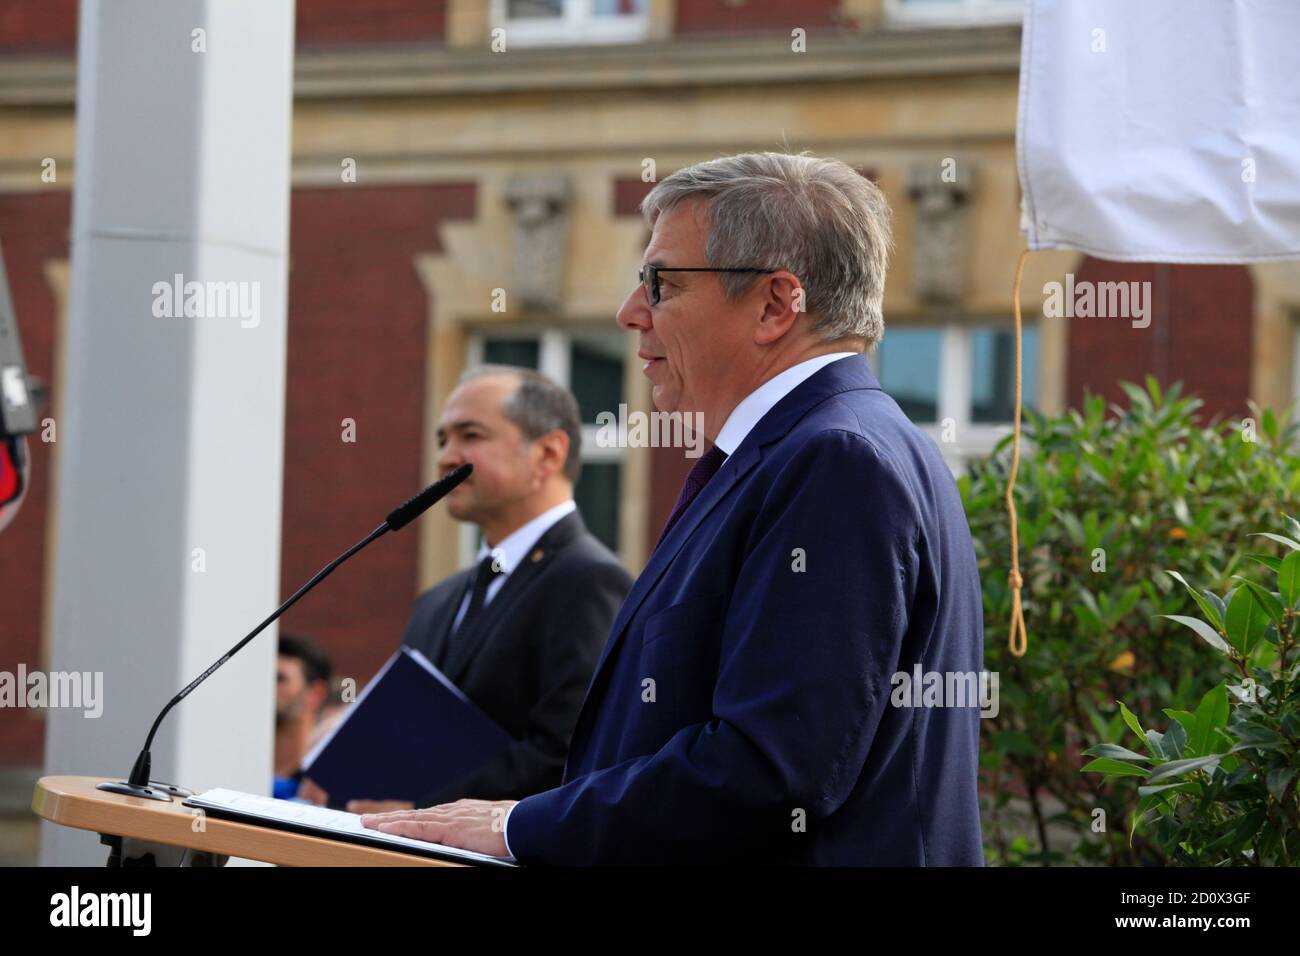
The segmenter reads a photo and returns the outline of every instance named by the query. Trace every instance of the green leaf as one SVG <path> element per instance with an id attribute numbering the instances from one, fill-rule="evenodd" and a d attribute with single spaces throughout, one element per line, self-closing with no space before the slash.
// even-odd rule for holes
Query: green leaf
<path id="1" fill-rule="evenodd" d="M 1175 758 L 1181 758 L 1194 755 L 1185 753 L 1188 739 L 1188 734 L 1180 722 L 1173 719 L 1162 739 L 1162 747 L 1167 755 L 1171 755 Z"/>
<path id="2" fill-rule="evenodd" d="M 1272 408 L 1264 408 L 1261 420 L 1261 426 L 1266 436 L 1272 440 L 1276 441 L 1278 432 L 1276 416 Z"/>
<path id="3" fill-rule="evenodd" d="M 1289 515 L 1284 514 L 1283 517 L 1287 524 L 1292 534 L 1299 538 L 1300 538 L 1300 521 Z"/>
<path id="4" fill-rule="evenodd" d="M 1224 628 L 1230 643 L 1243 656 L 1247 655 L 1250 649 L 1263 635 L 1267 627 L 1267 620 L 1264 610 L 1256 599 L 1250 586 L 1238 588 L 1228 606 Z"/>
<path id="5" fill-rule="evenodd" d="M 1138 720 L 1126 706 L 1122 701 L 1117 701 L 1121 715 L 1126 725 L 1141 739 L 1145 741 L 1145 733 Z"/>
<path id="6" fill-rule="evenodd" d="M 1282 563 L 1282 559 L 1268 555 L 1256 553 L 1248 553 L 1245 557 L 1255 561 L 1268 568 L 1275 573 L 1279 571 Z"/>
<path id="7" fill-rule="evenodd" d="M 1210 754 L 1202 756 L 1172 761 L 1155 768 L 1147 778 L 1149 785 L 1161 780 L 1180 776 L 1199 769 L 1217 766 L 1224 755 Z"/>
<path id="8" fill-rule="evenodd" d="M 1195 793 L 1199 788 L 1197 784 L 1190 782 L 1181 782 L 1179 783 L 1171 783 L 1154 786 L 1142 785 L 1138 788 L 1139 796 L 1149 796 L 1166 790 L 1175 789 L 1180 792 L 1189 793 Z"/>
<path id="9" fill-rule="evenodd" d="M 1227 689 L 1224 683 L 1220 683 L 1203 696 L 1194 715 L 1194 725 L 1189 735 L 1188 746 L 1195 755 L 1205 755 L 1211 750 L 1210 743 L 1213 733 L 1226 725 L 1229 713 Z"/>
<path id="10" fill-rule="evenodd" d="M 1286 744 L 1285 738 L 1275 730 L 1258 724 L 1250 724 L 1238 735 L 1239 741 L 1229 752 L 1234 753 L 1245 749 L 1268 750 L 1280 749 Z"/>
<path id="11" fill-rule="evenodd" d="M 1131 764 L 1108 758 L 1099 758 L 1090 762 L 1081 768 L 1081 772 L 1097 772 L 1122 776 L 1146 776 L 1147 770 L 1135 767 Z"/>
<path id="12" fill-rule="evenodd" d="M 1164 749 L 1164 735 L 1153 729 L 1148 729 L 1145 734 L 1148 744 L 1148 748 L 1155 757 L 1160 760 L 1170 759 L 1170 754 Z"/>
<path id="13" fill-rule="evenodd" d="M 1152 408 L 1150 399 L 1147 393 L 1139 387 L 1131 382 L 1121 381 L 1119 385 L 1129 398 L 1131 404 L 1134 408 L 1149 412 Z"/>
<path id="14" fill-rule="evenodd" d="M 1203 595 L 1217 611 L 1218 615 L 1217 619 L 1220 623 L 1220 629 L 1226 610 L 1226 605 L 1225 600 L 1208 589 L 1200 589 Z"/>
<path id="15" fill-rule="evenodd" d="M 1180 724 L 1189 735 L 1193 731 L 1195 724 L 1195 718 L 1193 714 L 1185 710 L 1181 710 L 1166 708 L 1163 713 Z"/>
<path id="16" fill-rule="evenodd" d="M 1240 579 L 1258 601 L 1261 607 L 1275 623 L 1281 626 L 1285 620 L 1284 610 L 1280 601 L 1272 593 L 1256 583 L 1240 575 L 1234 575 L 1234 577 Z M 1300 557 L 1300 551 L 1293 556 Z"/>
<path id="17" fill-rule="evenodd" d="M 1211 622 L 1215 629 L 1222 629 L 1223 625 L 1222 619 L 1216 608 L 1189 583 L 1183 577 L 1179 572 L 1167 569 L 1166 573 L 1182 584 L 1191 595 L 1206 616 Z"/>
<path id="18" fill-rule="evenodd" d="M 1241 846 L 1251 839 L 1262 824 L 1267 812 L 1261 808 L 1250 812 L 1241 818 L 1232 832 L 1231 845 L 1236 846 Z"/>
<path id="19" fill-rule="evenodd" d="M 1178 615 L 1160 615 L 1189 627 L 1213 647 L 1226 655 L 1231 656 L 1232 648 L 1212 627 L 1199 619 Z"/>
<path id="20" fill-rule="evenodd" d="M 1288 608 L 1295 607 L 1300 597 L 1300 551 L 1295 551 L 1288 555 L 1282 560 L 1278 573 L 1278 586 L 1284 602 Z"/>
<path id="21" fill-rule="evenodd" d="M 1270 770 L 1266 776 L 1267 789 L 1274 799 L 1280 803 L 1286 798 L 1291 787 L 1291 782 L 1296 773 L 1296 769 L 1292 767 L 1279 767 Z"/>
<path id="22" fill-rule="evenodd" d="M 1150 761 L 1149 757 L 1112 743 L 1102 743 L 1089 748 L 1083 751 L 1083 755 L 1110 758 L 1119 760 Z"/>
<path id="23" fill-rule="evenodd" d="M 1290 538 L 1272 533 L 1268 532 L 1255 532 L 1249 536 L 1262 536 L 1285 545 L 1294 551 L 1300 551 L 1300 543 Z"/>

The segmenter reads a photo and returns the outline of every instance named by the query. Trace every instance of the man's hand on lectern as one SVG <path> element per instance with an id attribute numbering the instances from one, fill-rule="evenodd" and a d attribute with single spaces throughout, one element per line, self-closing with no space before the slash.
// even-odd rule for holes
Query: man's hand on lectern
<path id="1" fill-rule="evenodd" d="M 386 833 L 418 839 L 494 856 L 508 856 L 504 833 L 504 819 L 509 810 L 518 800 L 492 801 L 472 799 L 461 800 L 424 809 L 362 815 L 363 826 Z"/>

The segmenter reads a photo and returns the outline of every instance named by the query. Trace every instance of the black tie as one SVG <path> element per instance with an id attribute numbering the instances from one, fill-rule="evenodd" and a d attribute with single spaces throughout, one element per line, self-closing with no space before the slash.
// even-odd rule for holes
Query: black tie
<path id="1" fill-rule="evenodd" d="M 465 613 L 455 633 L 457 638 L 469 633 L 476 618 L 481 615 L 485 603 L 486 593 L 491 582 L 498 574 L 504 573 L 499 564 L 496 556 L 488 554 L 479 563 L 471 592 L 470 600 Z"/>
<path id="2" fill-rule="evenodd" d="M 685 511 L 729 456 L 717 447 L 713 446 L 699 458 L 688 474 L 673 509 L 656 545 L 662 542 Z"/>

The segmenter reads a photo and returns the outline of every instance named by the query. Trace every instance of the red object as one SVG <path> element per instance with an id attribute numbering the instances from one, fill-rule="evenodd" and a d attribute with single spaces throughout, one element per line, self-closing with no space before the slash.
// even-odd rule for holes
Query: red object
<path id="1" fill-rule="evenodd" d="M 7 503 L 17 496 L 21 486 L 20 481 L 20 473 L 11 453 L 11 449 L 7 443 L 0 442 L 0 504 Z"/>

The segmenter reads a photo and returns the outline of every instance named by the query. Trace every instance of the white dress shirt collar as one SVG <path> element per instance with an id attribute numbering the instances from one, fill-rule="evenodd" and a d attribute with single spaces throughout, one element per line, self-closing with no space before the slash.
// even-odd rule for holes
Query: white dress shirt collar
<path id="1" fill-rule="evenodd" d="M 509 575 L 522 561 L 525 556 L 535 543 L 560 520 L 576 509 L 576 503 L 572 498 L 549 509 L 528 522 L 502 540 L 496 548 L 489 549 L 486 542 L 481 543 L 477 557 L 476 564 L 490 553 L 497 557 L 497 565 L 505 575 Z"/>
<path id="2" fill-rule="evenodd" d="M 715 441 L 715 445 L 728 455 L 733 454 L 753 428 L 772 407 L 804 381 L 825 366 L 835 361 L 863 353 L 851 351 L 842 351 L 820 355 L 792 366 L 772 377 L 751 393 L 736 406 L 722 426 Z"/>

